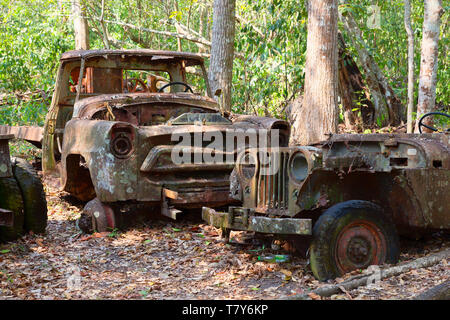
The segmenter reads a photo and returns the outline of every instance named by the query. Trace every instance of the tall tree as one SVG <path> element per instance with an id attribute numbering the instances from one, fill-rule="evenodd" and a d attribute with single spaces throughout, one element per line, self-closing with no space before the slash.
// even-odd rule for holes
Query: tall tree
<path id="1" fill-rule="evenodd" d="M 419 84 L 419 91 L 417 111 L 418 119 L 424 114 L 434 110 L 435 105 L 437 77 L 438 59 L 438 46 L 440 31 L 441 16 L 443 13 L 442 0 L 427 0 L 424 4 L 424 12 L 423 33 L 421 49 L 421 58 Z M 415 131 L 418 132 L 418 121 L 416 123 Z M 430 122 L 425 124 L 432 125 L 430 117 L 428 120 Z"/>
<path id="2" fill-rule="evenodd" d="M 337 132 L 338 118 L 338 108 L 337 104 L 338 88 L 338 27 L 337 23 L 338 15 L 338 0 L 310 0 L 308 3 L 307 47 L 305 73 L 305 85 L 303 101 L 299 110 L 294 110 L 300 115 L 295 118 L 293 126 L 293 135 L 290 142 L 305 145 L 321 141 L 326 139 L 328 134 Z"/>
<path id="3" fill-rule="evenodd" d="M 358 125 L 362 128 L 366 125 L 372 125 L 374 121 L 374 116 L 375 112 L 373 104 L 370 100 L 370 93 L 366 86 L 361 72 L 353 58 L 348 51 L 341 33 L 338 34 L 339 52 L 339 57 L 338 61 L 339 69 L 339 93 L 343 109 L 345 126 L 349 129 L 354 125 Z M 362 117 L 358 117 L 356 112 L 353 111 L 357 108 Z"/>
<path id="4" fill-rule="evenodd" d="M 411 23 L 411 5 L 409 0 L 404 0 L 404 20 L 405 28 L 407 33 L 408 41 L 408 95 L 407 118 L 407 132 L 412 134 L 412 114 L 414 106 L 414 34 Z"/>
<path id="5" fill-rule="evenodd" d="M 89 49 L 89 30 L 87 20 L 84 13 L 85 11 L 83 5 L 81 4 L 82 0 L 72 0 L 72 11 L 74 18 L 75 43 L 75 50 L 85 50 Z"/>
<path id="6" fill-rule="evenodd" d="M 375 110 L 375 117 L 379 125 L 383 126 L 388 124 L 395 125 L 399 125 L 403 117 L 403 106 L 392 88 L 389 84 L 381 69 L 373 57 L 367 49 L 363 39 L 362 32 L 350 11 L 339 15 L 339 17 L 347 34 L 351 40 L 353 45 L 357 51 L 359 60 L 364 71 L 366 83 L 370 90 L 372 100 Z M 339 0 L 343 4 L 349 1 L 344 0 Z"/>
<path id="7" fill-rule="evenodd" d="M 233 70 L 234 48 L 235 22 L 235 0 L 214 0 L 213 9 L 213 21 L 211 45 L 211 53 L 210 64 L 208 73 L 208 77 L 211 89 L 214 95 L 221 88 L 220 102 L 221 108 L 225 110 L 231 110 L 232 68 Z"/>

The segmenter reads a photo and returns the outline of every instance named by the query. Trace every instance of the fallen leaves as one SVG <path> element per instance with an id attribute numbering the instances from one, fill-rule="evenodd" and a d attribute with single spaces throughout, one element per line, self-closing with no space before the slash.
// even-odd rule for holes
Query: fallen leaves
<path id="1" fill-rule="evenodd" d="M 247 241 L 248 233 L 232 232 L 232 244 L 225 244 L 220 237 L 220 231 L 200 222 L 176 221 L 149 221 L 146 225 L 123 231 L 106 232 L 83 235 L 76 229 L 74 220 L 78 217 L 83 205 L 71 203 L 64 193 L 57 192 L 46 185 L 49 210 L 49 221 L 46 235 L 28 235 L 14 242 L 0 246 L 0 299 L 208 299 L 267 299 L 299 293 L 309 292 L 310 298 L 316 300 L 323 299 L 310 291 L 324 285 L 314 279 L 305 259 L 293 256 L 286 262 L 258 261 L 258 256 L 287 254 L 280 244 L 272 247 L 270 243 Z M 383 280 L 372 288 L 365 287 L 335 295 L 327 299 L 346 299 L 407 298 L 436 284 L 444 277 L 448 277 L 448 261 L 443 261 L 434 267 L 410 271 L 400 277 Z M 430 240 L 417 249 L 417 242 L 411 244 L 402 255 L 403 260 L 413 259 L 434 249 L 449 245 L 449 240 Z M 69 279 L 80 287 L 68 288 Z M 338 283 L 344 281 L 348 275 L 334 281 Z"/>

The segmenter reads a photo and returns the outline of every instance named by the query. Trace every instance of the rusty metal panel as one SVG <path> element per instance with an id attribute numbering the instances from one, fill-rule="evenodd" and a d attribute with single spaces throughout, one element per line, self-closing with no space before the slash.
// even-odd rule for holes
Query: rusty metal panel
<path id="1" fill-rule="evenodd" d="M 32 126 L 14 126 L 0 125 L 0 135 L 3 134 L 10 134 L 14 135 L 15 138 L 24 140 L 31 141 L 41 144 L 42 143 L 43 135 L 43 129 L 42 127 Z"/>
<path id="2" fill-rule="evenodd" d="M 10 139 L 14 138 L 14 136 L 10 134 L 6 135 L 7 134 L 0 134 L 0 178 L 9 177 L 13 176 L 12 175 L 11 163 L 10 158 L 9 143 L 8 143 Z"/>
<path id="3" fill-rule="evenodd" d="M 450 170 L 433 168 L 430 168 L 425 170 L 405 170 L 406 176 L 408 183 L 415 192 L 415 196 L 418 200 L 420 206 L 422 210 L 424 219 L 427 227 L 435 229 L 450 229 Z"/>
<path id="4" fill-rule="evenodd" d="M 0 226 L 5 226 L 12 227 L 14 224 L 14 214 L 12 211 L 3 209 L 0 208 Z"/>

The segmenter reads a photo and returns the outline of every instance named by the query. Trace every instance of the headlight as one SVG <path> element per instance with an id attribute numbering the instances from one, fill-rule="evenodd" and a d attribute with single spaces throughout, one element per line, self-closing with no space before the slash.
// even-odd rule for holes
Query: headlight
<path id="1" fill-rule="evenodd" d="M 297 152 L 291 157 L 290 166 L 290 171 L 291 177 L 296 181 L 294 182 L 300 183 L 304 181 L 308 175 L 308 167 L 309 169 L 308 163 L 305 157 L 302 152 Z"/>
<path id="2" fill-rule="evenodd" d="M 126 158 L 132 151 L 133 147 L 131 139 L 128 137 L 126 133 L 121 132 L 114 137 L 111 143 L 111 150 L 114 155 L 119 158 Z"/>
<path id="3" fill-rule="evenodd" d="M 249 180 L 255 176 L 256 170 L 256 160 L 255 156 L 251 153 L 247 152 L 244 152 L 239 158 L 237 165 L 239 173 L 239 174 L 243 179 L 248 180 Z"/>

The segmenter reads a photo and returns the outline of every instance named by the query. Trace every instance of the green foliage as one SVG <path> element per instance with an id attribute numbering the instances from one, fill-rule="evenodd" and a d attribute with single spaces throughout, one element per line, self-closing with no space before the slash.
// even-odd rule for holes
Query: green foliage
<path id="1" fill-rule="evenodd" d="M 366 47 L 373 56 L 388 80 L 391 86 L 404 105 L 407 103 L 408 51 L 407 36 L 404 25 L 404 9 L 403 0 L 384 1 L 362 0 L 357 0 L 339 8 L 342 11 L 350 11 L 358 22 L 363 35 Z M 450 92 L 448 84 L 450 80 L 450 71 L 449 73 L 450 62 L 448 54 L 449 43 L 448 24 L 450 6 L 445 7 L 445 1 L 444 6 L 445 12 L 441 19 L 442 22 L 441 27 L 439 58 L 436 92 L 436 102 L 450 105 Z M 416 81 L 415 100 L 417 103 L 419 77 L 423 19 L 424 19 L 424 3 L 420 0 L 411 0 L 412 9 L 411 16 L 412 27 L 414 31 L 415 41 L 415 77 Z M 381 29 L 370 29 L 366 22 L 369 14 L 368 10 L 369 6 L 376 4 L 380 7 L 381 19 Z M 355 57 L 357 52 L 350 46 Z"/>
<path id="2" fill-rule="evenodd" d="M 284 0 L 236 0 L 236 26 L 235 49 L 241 58 L 234 59 L 232 103 L 233 111 L 285 117 L 284 111 L 287 101 L 299 96 L 304 83 L 304 73 L 307 31 L 307 18 L 306 1 Z M 0 0 L 0 98 L 2 93 L 42 90 L 50 92 L 53 86 L 60 54 L 74 48 L 73 22 L 70 1 L 44 0 Z M 151 1 L 147 0 L 106 0 L 104 12 L 111 48 L 146 48 L 166 50 L 178 50 L 178 39 L 123 26 L 123 22 L 138 27 L 163 31 L 178 32 L 177 23 L 189 30 L 189 34 L 207 41 L 211 40 L 212 16 L 212 0 Z M 362 32 L 365 46 L 372 54 L 402 102 L 406 105 L 407 93 L 407 40 L 403 19 L 403 1 L 356 0 L 340 6 L 340 11 L 348 11 L 353 14 Z M 50 99 L 19 99 L 13 95 L 8 95 L 6 104 L 0 103 L 0 123 L 42 125 Z M 448 53 L 449 41 L 448 32 L 449 8 L 448 4 L 442 19 L 437 88 L 437 102 L 449 106 L 450 92 L 448 85 L 450 78 Z M 102 12 L 100 0 L 84 1 L 89 24 L 91 49 L 105 48 L 99 18 Z M 423 16 L 423 1 L 412 0 L 412 22 L 415 35 L 416 89 L 418 84 Z M 375 4 L 381 7 L 381 29 L 370 29 L 366 22 L 370 14 L 368 7 Z M 181 45 L 183 51 L 207 53 L 209 49 L 182 38 Z M 347 40 L 347 45 L 359 64 L 355 51 Z M 203 88 L 197 80 L 194 85 Z"/>
<path id="3" fill-rule="evenodd" d="M 73 47 L 73 34 L 69 25 L 58 16 L 57 1 L 50 0 L 42 1 L 35 0 L 31 1 L 18 1 L 0 0 L 0 91 L 23 91 L 38 88 L 46 90 L 53 86 L 59 55 Z"/>

